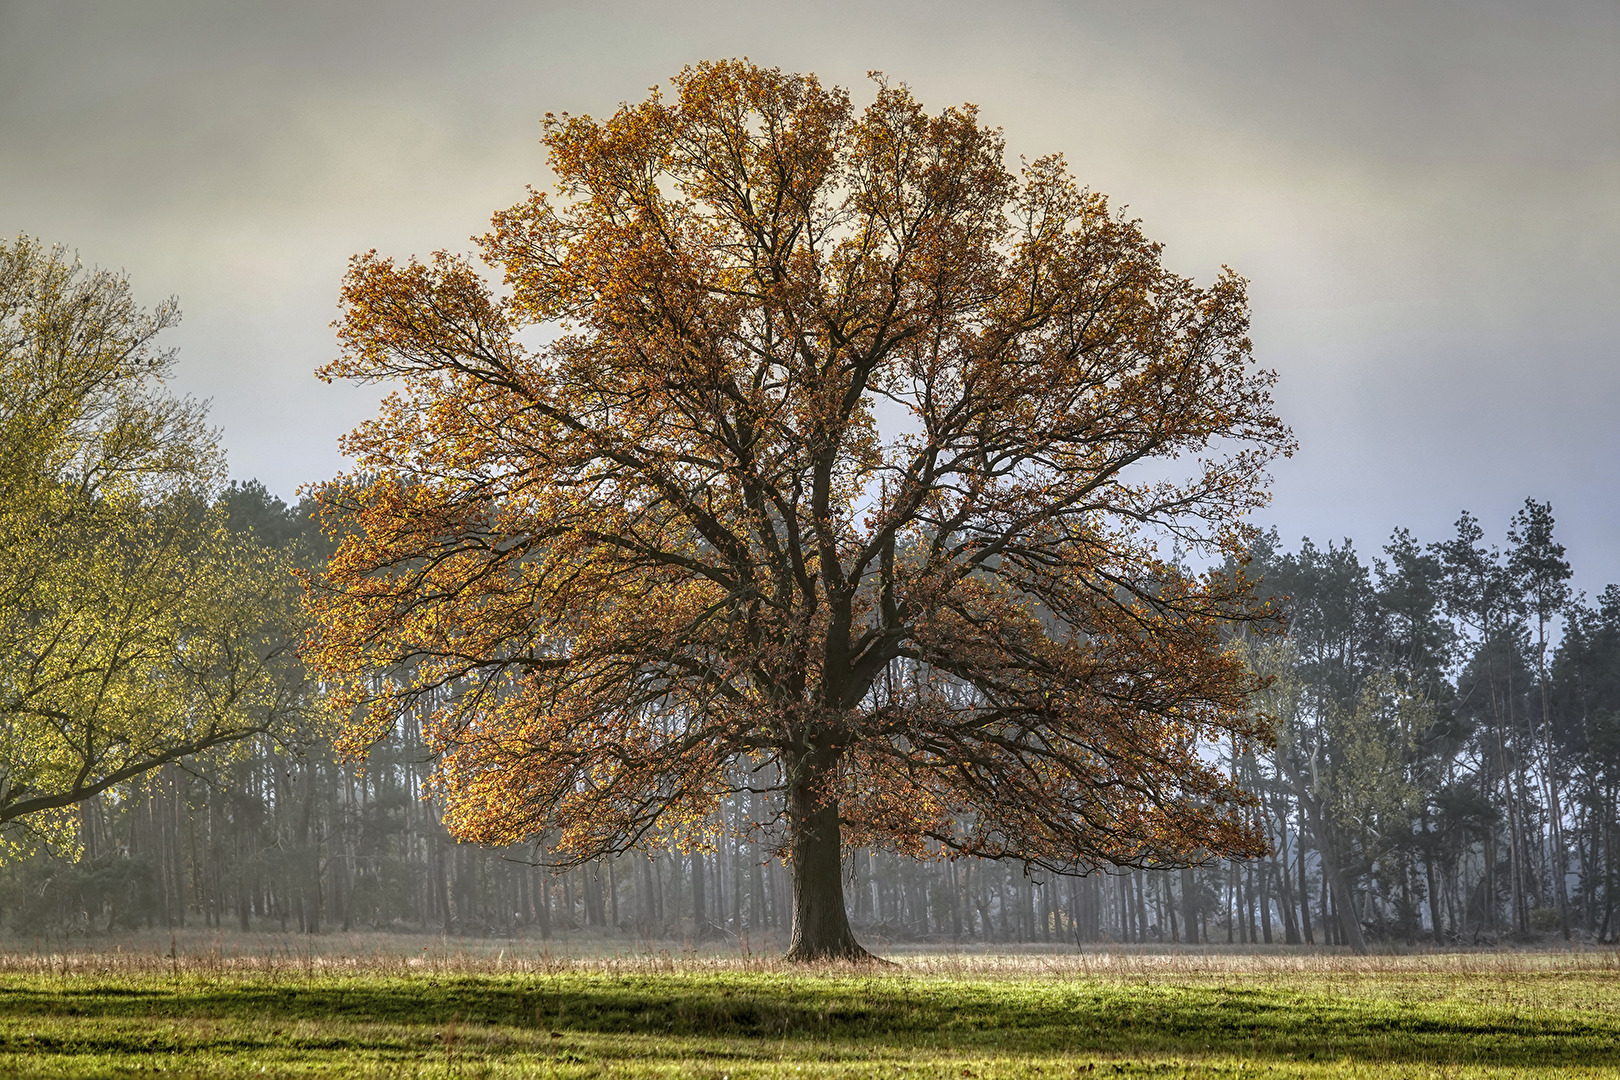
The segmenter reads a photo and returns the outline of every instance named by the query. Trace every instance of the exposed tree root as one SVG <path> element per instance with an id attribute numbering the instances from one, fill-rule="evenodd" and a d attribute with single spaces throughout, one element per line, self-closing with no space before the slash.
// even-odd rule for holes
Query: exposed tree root
<path id="1" fill-rule="evenodd" d="M 786 962 L 796 964 L 848 964 L 860 966 L 896 966 L 891 962 L 868 951 L 851 937 L 839 941 L 814 947 L 802 941 L 795 941 L 783 958 Z"/>

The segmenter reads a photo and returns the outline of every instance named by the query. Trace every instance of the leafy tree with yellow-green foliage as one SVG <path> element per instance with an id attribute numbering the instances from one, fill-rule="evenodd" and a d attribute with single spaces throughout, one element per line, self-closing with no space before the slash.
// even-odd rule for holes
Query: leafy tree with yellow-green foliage
<path id="1" fill-rule="evenodd" d="M 70 839 L 70 810 L 76 803 L 170 761 L 258 732 L 299 704 L 303 691 L 292 649 L 297 629 L 296 588 L 283 555 L 228 532 L 223 511 L 212 506 L 225 468 L 201 403 L 171 395 L 162 386 L 175 358 L 154 340 L 179 317 L 172 299 L 149 311 L 136 305 L 123 275 L 84 268 L 64 250 L 21 237 L 0 249 L 0 826 L 19 822 L 48 837 Z"/>

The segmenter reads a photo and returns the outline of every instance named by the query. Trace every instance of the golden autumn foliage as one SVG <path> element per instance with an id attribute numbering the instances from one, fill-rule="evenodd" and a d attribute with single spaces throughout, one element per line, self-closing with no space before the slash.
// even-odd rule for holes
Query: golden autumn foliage
<path id="1" fill-rule="evenodd" d="M 1238 582 L 1187 572 L 1158 554 L 1159 542 L 1217 557 L 1242 550 L 1245 514 L 1265 501 L 1266 464 L 1291 443 L 1250 354 L 1244 282 L 1228 271 L 1205 289 L 1162 268 L 1159 247 L 1051 156 L 1009 172 L 1002 138 L 968 106 L 928 114 L 906 89 L 883 82 L 864 111 L 816 79 L 730 61 L 702 64 L 607 119 L 547 117 L 544 136 L 557 186 L 497 215 L 480 249 L 506 286 L 495 290 L 475 265 L 446 253 L 401 265 L 372 253 L 354 258 L 343 288 L 342 353 L 321 375 L 396 385 L 378 415 L 346 438 L 358 468 L 320 492 L 338 551 L 308 597 L 318 624 L 308 655 L 338 687 L 332 698 L 357 753 L 410 709 L 422 712 L 450 827 L 464 838 L 508 844 L 554 829 L 564 858 L 624 849 L 652 831 L 702 843 L 719 795 L 749 784 L 781 793 L 795 880 L 795 956 L 854 955 L 837 876 L 841 841 L 1012 858 L 1062 870 L 1193 861 L 1264 850 L 1243 796 L 1199 751 L 1212 740 L 1265 738 L 1252 719 L 1253 676 L 1222 644 L 1221 626 L 1264 615 Z"/>

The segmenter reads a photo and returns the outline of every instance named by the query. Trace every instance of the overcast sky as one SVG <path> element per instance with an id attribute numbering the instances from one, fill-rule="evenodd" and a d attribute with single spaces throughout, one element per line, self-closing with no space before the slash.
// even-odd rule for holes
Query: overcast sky
<path id="1" fill-rule="evenodd" d="M 212 400 L 236 477 L 258 477 L 283 497 L 341 467 L 334 440 L 372 410 L 374 394 L 318 383 L 311 370 L 332 356 L 337 287 L 348 255 L 374 247 L 394 256 L 467 249 L 492 212 L 547 182 L 537 122 L 546 111 L 603 115 L 698 59 L 741 55 L 848 86 L 864 102 L 871 68 L 908 83 L 928 107 L 975 101 L 1017 155 L 1063 151 L 1080 178 L 1139 215 L 1173 268 L 1207 282 L 1224 262 L 1250 278 L 1257 356 L 1280 373 L 1278 401 L 1302 448 L 1275 470 L 1275 505 L 1262 517 L 1289 541 L 1350 536 L 1374 553 L 1396 523 L 1436 540 L 1465 507 L 1497 538 L 1525 496 L 1551 500 L 1583 589 L 1620 578 L 1620 2 L 1066 3 L 396 3 L 0 3 L 0 230 L 72 245 L 87 263 L 126 268 L 142 300 L 181 299 L 179 390 Z"/>

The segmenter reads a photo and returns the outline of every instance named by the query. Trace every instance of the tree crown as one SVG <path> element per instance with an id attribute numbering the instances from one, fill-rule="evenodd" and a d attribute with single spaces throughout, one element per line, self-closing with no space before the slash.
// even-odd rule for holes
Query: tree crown
<path id="1" fill-rule="evenodd" d="M 413 707 L 425 711 L 453 826 L 469 837 L 507 842 L 558 826 L 566 853 L 612 851 L 657 828 L 699 837 L 716 794 L 740 784 L 785 787 L 813 773 L 857 838 L 917 849 L 925 844 L 1058 866 L 1183 861 L 1263 843 L 1243 822 L 1243 796 L 1199 755 L 1202 739 L 1266 736 L 1247 704 L 1256 683 L 1220 638 L 1223 625 L 1266 615 L 1238 578 L 1190 573 L 1158 554 L 1157 539 L 1216 555 L 1243 549 L 1245 514 L 1265 501 L 1266 462 L 1292 445 L 1251 358 L 1244 282 L 1228 270 L 1206 289 L 1161 267 L 1161 248 L 1049 156 L 1009 172 L 1000 132 L 983 127 L 971 105 L 929 115 L 905 88 L 882 82 L 865 110 L 816 79 L 729 61 L 699 65 L 610 118 L 548 117 L 544 134 L 558 188 L 498 214 L 479 246 L 508 288 L 497 296 L 470 262 L 441 253 L 426 264 L 357 256 L 343 286 L 342 353 L 323 377 L 399 381 L 380 413 L 346 440 L 359 468 L 320 493 L 342 543 L 310 600 L 320 625 L 310 655 L 347 690 L 334 698 L 359 748 Z"/>

